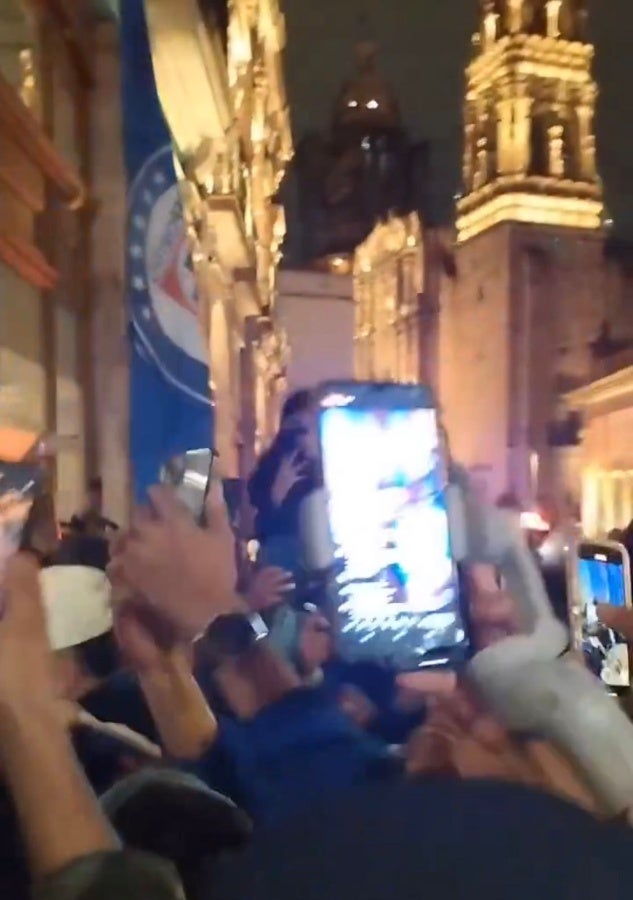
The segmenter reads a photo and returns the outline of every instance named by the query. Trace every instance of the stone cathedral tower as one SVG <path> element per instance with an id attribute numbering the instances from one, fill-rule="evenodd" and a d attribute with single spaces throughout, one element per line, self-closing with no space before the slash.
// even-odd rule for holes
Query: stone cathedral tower
<path id="1" fill-rule="evenodd" d="M 592 374 L 592 348 L 603 323 L 609 320 L 607 274 L 605 269 L 602 188 L 596 164 L 594 117 L 598 90 L 592 74 L 593 48 L 586 36 L 586 0 L 480 0 L 480 26 L 473 38 L 473 56 L 467 70 L 464 115 L 463 193 L 457 207 L 457 276 L 443 293 L 440 335 L 440 392 L 455 455 L 471 468 L 491 499 L 503 491 L 513 490 L 527 502 L 539 493 L 562 494 L 565 487 L 560 465 L 566 447 L 575 441 L 574 429 L 560 421 L 560 396 Z"/>
<path id="2" fill-rule="evenodd" d="M 473 41 L 475 56 L 468 70 L 464 122 L 464 196 L 459 205 L 459 238 L 463 242 L 504 221 L 596 230 L 601 224 L 602 192 L 596 166 L 594 123 L 597 89 L 591 70 L 593 48 L 585 39 L 585 0 L 483 0 L 481 7 L 481 26 Z"/>

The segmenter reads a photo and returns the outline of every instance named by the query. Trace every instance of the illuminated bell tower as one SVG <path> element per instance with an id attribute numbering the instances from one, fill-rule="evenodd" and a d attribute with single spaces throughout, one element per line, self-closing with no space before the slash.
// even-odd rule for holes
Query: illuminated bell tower
<path id="1" fill-rule="evenodd" d="M 505 221 L 593 230 L 600 228 L 603 210 L 602 186 L 597 171 L 594 126 L 597 86 L 592 76 L 593 46 L 586 41 L 586 0 L 481 0 L 480 28 L 473 38 L 474 56 L 468 68 L 464 120 L 463 194 L 458 204 L 458 241 L 463 242 Z"/>
<path id="2" fill-rule="evenodd" d="M 457 204 L 456 276 L 441 304 L 440 396 L 455 456 L 474 472 L 492 500 L 509 489 L 528 502 L 540 493 L 562 493 L 561 459 L 576 439 L 572 428 L 559 428 L 560 397 L 592 376 L 592 347 L 604 319 L 610 293 L 605 277 L 602 185 L 597 171 L 594 119 L 598 90 L 592 74 L 593 47 L 586 37 L 586 0 L 480 0 L 479 28 L 473 39 L 473 56 L 467 68 L 464 119 L 463 192 Z"/>

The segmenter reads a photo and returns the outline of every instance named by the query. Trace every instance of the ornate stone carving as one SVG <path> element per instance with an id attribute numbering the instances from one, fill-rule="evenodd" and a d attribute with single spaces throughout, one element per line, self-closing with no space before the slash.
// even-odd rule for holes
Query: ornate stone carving
<path id="1" fill-rule="evenodd" d="M 364 379 L 379 378 L 396 381 L 415 380 L 418 364 L 419 335 L 409 343 L 403 340 L 405 325 L 416 311 L 423 285 L 422 246 L 423 241 L 421 223 L 416 213 L 403 217 L 393 217 L 377 225 L 355 252 L 354 262 L 355 342 L 355 364 L 357 377 Z"/>
<path id="2" fill-rule="evenodd" d="M 251 422 L 253 398 L 246 395 L 249 376 L 240 381 L 239 372 L 255 364 L 250 354 L 278 362 L 261 372 L 263 392 L 255 404 L 256 429 L 266 439 L 275 424 L 275 411 L 261 402 L 261 396 L 272 397 L 281 379 L 284 338 L 276 333 L 272 318 L 285 221 L 274 199 L 293 149 L 281 56 L 285 43 L 285 23 L 277 0 L 228 0 L 222 34 L 215 19 L 203 22 L 197 0 L 167 0 L 147 6 L 157 83 L 177 145 L 189 151 L 181 166 L 192 190 L 184 203 L 190 212 L 193 248 L 208 294 L 211 284 L 220 286 L 230 315 L 228 340 L 210 337 L 215 380 L 224 385 L 223 404 L 232 408 L 218 410 L 218 430 L 223 433 L 227 449 L 231 444 L 230 434 L 238 422 Z M 249 335 L 252 320 L 259 318 L 266 324 L 265 353 Z M 252 437 L 247 434 L 249 426 L 238 435 L 252 449 Z M 176 31 L 183 36 L 179 44 L 168 39 Z M 184 110 L 183 98 L 191 98 L 191 109 Z M 241 355 L 240 347 L 248 349 L 249 361 Z M 229 468 L 236 468 L 229 448 Z M 210 257 L 215 273 L 210 278 Z M 208 101 L 194 103 L 198 95 Z M 165 40 L 155 40 L 163 32 Z M 243 409 L 233 408 L 241 401 Z"/>
<path id="3" fill-rule="evenodd" d="M 26 48 L 20 51 L 19 55 L 19 59 L 21 78 L 21 82 L 19 91 L 20 97 L 25 106 L 31 110 L 36 116 L 39 115 L 39 96 L 35 68 L 34 55 L 32 49 Z"/>
<path id="4" fill-rule="evenodd" d="M 468 68 L 464 124 L 464 194 L 458 204 L 458 237 L 462 241 L 501 221 L 520 221 L 594 229 L 601 227 L 603 203 L 601 184 L 596 174 L 594 120 L 597 91 L 591 70 L 593 46 L 580 42 L 586 4 L 567 0 L 482 0 L 480 7 L 480 43 Z M 503 40 L 493 39 L 492 24 L 494 16 L 500 16 Z M 528 39 L 513 36 L 526 35 Z"/>
<path id="5" fill-rule="evenodd" d="M 563 140 L 564 130 L 562 125 L 555 125 L 548 128 L 549 156 L 549 172 L 552 177 L 561 178 L 565 176 L 565 167 L 563 151 Z"/>
<path id="6" fill-rule="evenodd" d="M 549 37 L 557 38 L 561 36 L 561 14 L 562 0 L 547 0 L 546 6 L 547 22 L 547 33 Z"/>
<path id="7" fill-rule="evenodd" d="M 507 21 L 509 31 L 513 34 L 521 31 L 523 24 L 523 0 L 508 0 Z"/>

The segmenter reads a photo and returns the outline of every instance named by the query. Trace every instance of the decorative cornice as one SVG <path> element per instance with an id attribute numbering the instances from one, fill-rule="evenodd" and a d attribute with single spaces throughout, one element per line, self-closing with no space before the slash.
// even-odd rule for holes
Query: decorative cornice
<path id="1" fill-rule="evenodd" d="M 594 55 L 593 45 L 569 42 L 544 36 L 519 34 L 504 37 L 475 59 L 467 68 L 467 77 L 470 85 L 475 88 L 502 76 L 506 70 L 514 75 L 521 74 L 543 74 L 543 77 L 560 77 L 562 73 L 565 78 L 584 82 L 590 79 L 590 65 Z"/>
<path id="2" fill-rule="evenodd" d="M 21 277 L 35 287 L 41 290 L 51 290 L 55 285 L 58 278 L 58 273 L 47 261 L 41 252 L 33 245 L 18 237 L 0 231 L 0 259 Z"/>
<path id="3" fill-rule="evenodd" d="M 79 176 L 58 152 L 51 140 L 46 136 L 30 111 L 22 102 L 12 86 L 0 75 L 0 129 L 10 136 L 14 142 L 64 198 L 71 203 L 77 202 L 85 195 L 84 186 Z"/>
<path id="4" fill-rule="evenodd" d="M 576 199 L 602 202 L 602 189 L 600 184 L 586 181 L 576 181 L 569 179 L 558 179 L 544 175 L 499 175 L 495 179 L 460 199 L 457 204 L 458 214 L 464 216 L 476 208 L 488 203 L 503 194 L 514 195 L 529 193 L 539 198 L 548 199 L 550 203 L 555 203 L 559 197 L 563 200 Z"/>
<path id="5" fill-rule="evenodd" d="M 512 222 L 596 231 L 602 227 L 603 204 L 600 200 L 572 197 L 540 195 L 523 192 L 512 192 L 498 195 L 484 203 L 468 209 L 457 219 L 458 243 L 463 243 L 500 224 Z"/>
<path id="6" fill-rule="evenodd" d="M 611 404 L 617 401 L 630 401 L 633 396 L 633 366 L 628 366 L 606 377 L 597 380 L 565 395 L 564 402 L 566 407 L 573 410 L 579 410 L 587 412 L 596 407 Z"/>

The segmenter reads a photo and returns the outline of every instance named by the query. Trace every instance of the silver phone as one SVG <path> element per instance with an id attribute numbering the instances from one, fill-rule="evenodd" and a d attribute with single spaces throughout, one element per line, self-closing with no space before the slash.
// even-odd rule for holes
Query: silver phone
<path id="1" fill-rule="evenodd" d="M 205 504 L 208 494 L 214 461 L 217 455 L 213 449 L 203 449 L 191 450 L 173 458 L 161 468 L 160 479 L 161 483 L 173 487 L 181 501 L 199 524 L 204 524 L 205 516 Z"/>

